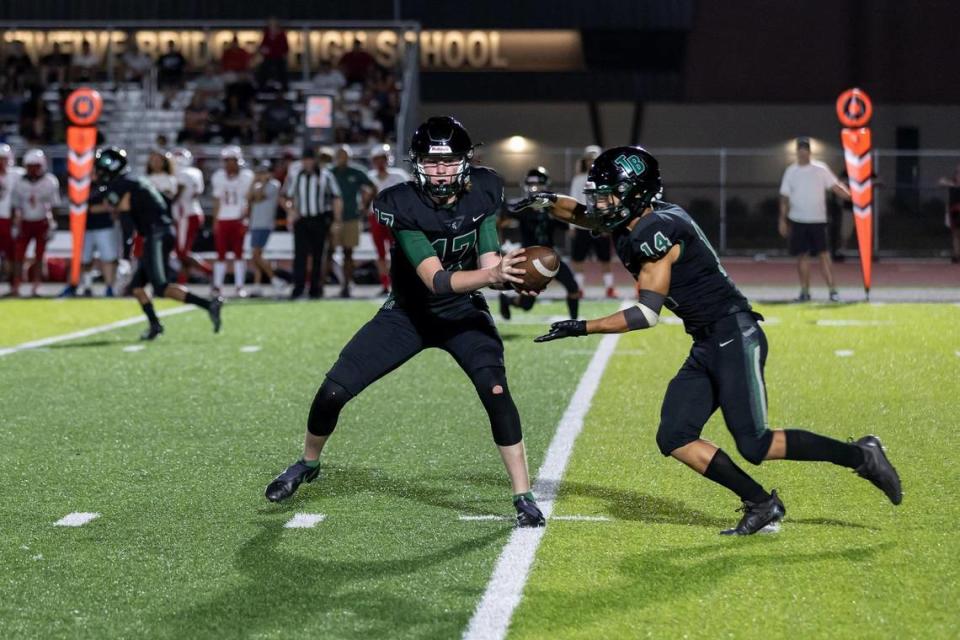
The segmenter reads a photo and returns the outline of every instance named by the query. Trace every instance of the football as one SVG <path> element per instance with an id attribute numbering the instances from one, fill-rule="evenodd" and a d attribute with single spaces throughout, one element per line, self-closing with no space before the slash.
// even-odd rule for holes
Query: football
<path id="1" fill-rule="evenodd" d="M 542 246 L 525 247 L 524 255 L 527 261 L 516 264 L 517 267 L 525 269 L 526 273 L 522 277 L 524 281 L 522 285 L 515 285 L 514 288 L 520 291 L 532 291 L 539 292 L 545 289 L 558 272 L 560 265 L 560 257 L 553 248 Z"/>

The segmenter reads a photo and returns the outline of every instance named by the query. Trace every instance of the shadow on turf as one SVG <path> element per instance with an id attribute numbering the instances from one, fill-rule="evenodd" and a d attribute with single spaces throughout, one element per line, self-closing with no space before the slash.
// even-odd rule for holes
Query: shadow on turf
<path id="1" fill-rule="evenodd" d="M 458 637 L 466 623 L 463 610 L 447 608 L 448 602 L 435 598 L 428 588 L 402 592 L 402 582 L 393 579 L 415 574 L 444 563 L 460 561 L 466 555 L 488 546 L 499 548 L 508 532 L 494 531 L 425 554 L 394 559 L 339 560 L 335 544 L 324 544 L 319 536 L 312 555 L 284 552 L 282 538 L 292 533 L 282 528 L 283 520 L 260 518 L 254 522 L 260 530 L 234 553 L 233 567 L 240 575 L 241 585 L 214 595 L 211 599 L 172 613 L 160 621 L 160 632 L 164 637 L 181 638 L 204 637 L 242 638 L 279 635 L 299 638 L 303 628 L 319 621 L 339 638 L 388 638 L 406 634 L 427 637 Z M 479 590 L 470 596 L 479 598 Z"/>
<path id="2" fill-rule="evenodd" d="M 669 610 L 671 603 L 702 599 L 715 591 L 731 589 L 734 598 L 748 592 L 752 573 L 776 571 L 785 581 L 802 572 L 801 580 L 809 577 L 812 565 L 832 561 L 862 564 L 865 571 L 878 553 L 893 547 L 893 543 L 802 553 L 793 548 L 783 549 L 776 536 L 758 535 L 745 538 L 729 538 L 717 543 L 687 547 L 661 547 L 624 555 L 619 564 L 611 568 L 607 588 L 598 588 L 596 583 L 578 587 L 575 581 L 568 581 L 562 589 L 539 588 L 535 582 L 530 585 L 540 607 L 546 611 L 562 611 L 565 615 L 537 618 L 538 631 L 544 637 L 551 637 L 567 629 L 574 621 L 579 628 L 588 628 L 593 624 L 608 624 L 611 617 L 622 618 L 636 612 L 634 622 L 653 615 L 659 610 Z M 742 631 L 747 637 L 763 632 L 745 619 Z M 703 615 L 726 615 L 721 611 L 712 613 L 708 611 Z M 762 604 L 757 604 L 757 611 L 762 611 Z"/>
<path id="3" fill-rule="evenodd" d="M 116 339 L 112 340 L 102 339 L 97 340 L 83 341 L 70 341 L 46 345 L 50 349 L 70 349 L 96 347 L 112 346 L 131 343 L 129 339 Z"/>

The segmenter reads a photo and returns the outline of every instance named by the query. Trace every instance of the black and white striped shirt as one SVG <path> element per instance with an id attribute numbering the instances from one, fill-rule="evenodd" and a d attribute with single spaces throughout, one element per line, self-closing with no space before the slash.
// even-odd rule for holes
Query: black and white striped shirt
<path id="1" fill-rule="evenodd" d="M 333 199 L 342 197 L 339 186 L 334 176 L 328 169 L 319 168 L 312 172 L 301 171 L 294 179 L 290 186 L 288 196 L 293 199 L 295 208 L 300 216 L 307 217 L 326 215 L 331 215 L 333 210 Z"/>

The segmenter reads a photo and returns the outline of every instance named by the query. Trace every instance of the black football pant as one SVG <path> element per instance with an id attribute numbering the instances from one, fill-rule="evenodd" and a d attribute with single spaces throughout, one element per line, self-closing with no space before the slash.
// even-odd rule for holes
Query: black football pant
<path id="1" fill-rule="evenodd" d="M 519 443 L 522 438 L 519 415 L 507 385 L 503 353 L 503 344 L 484 302 L 479 302 L 476 312 L 461 320 L 440 320 L 430 316 L 410 313 L 398 307 L 383 308 L 355 334 L 342 351 L 316 396 L 308 420 L 308 430 L 315 435 L 328 435 L 333 431 L 340 408 L 368 386 L 400 366 L 426 348 L 439 348 L 449 353 L 471 380 L 488 415 L 495 442 L 502 447 Z M 423 390 L 441 395 L 442 388 Z"/>
<path id="2" fill-rule="evenodd" d="M 697 335 L 687 359 L 668 387 L 661 410 L 661 419 L 656 438 L 659 449 L 665 455 L 698 439 L 705 424 L 713 413 L 719 408 L 741 454 L 745 459 L 754 464 L 762 462 L 769 450 L 773 434 L 767 426 L 767 403 L 764 379 L 764 369 L 768 347 L 764 333 L 757 321 L 763 317 L 751 312 L 741 312 L 721 319 Z"/>

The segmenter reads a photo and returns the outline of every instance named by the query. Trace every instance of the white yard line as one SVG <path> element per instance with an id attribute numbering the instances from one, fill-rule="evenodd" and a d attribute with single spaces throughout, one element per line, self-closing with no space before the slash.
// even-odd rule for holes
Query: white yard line
<path id="1" fill-rule="evenodd" d="M 65 516 L 53 524 L 54 526 L 75 527 L 80 527 L 99 517 L 101 514 L 94 512 L 74 512 Z"/>
<path id="2" fill-rule="evenodd" d="M 252 353 L 259 352 L 262 347 L 257 345 L 248 345 L 240 347 L 240 352 L 245 353 Z"/>
<path id="3" fill-rule="evenodd" d="M 537 549 L 545 532 L 544 528 L 514 530 L 496 562 L 493 574 L 463 636 L 464 640 L 502 640 L 506 635 L 513 612 L 519 604 Z M 533 488 L 544 516 L 549 519 L 552 513 L 557 490 L 572 452 L 575 441 L 583 427 L 584 421 L 605 369 L 617 345 L 619 334 L 604 336 L 585 371 L 553 437 Z"/>
<path id="4" fill-rule="evenodd" d="M 289 521 L 285 523 L 284 528 L 312 528 L 316 525 L 324 521 L 326 517 L 325 514 L 309 513 L 296 513 Z"/>
<path id="5" fill-rule="evenodd" d="M 567 515 L 549 516 L 549 520 L 566 521 L 591 522 L 608 522 L 613 520 L 606 516 Z M 479 515 L 459 515 L 459 521 L 498 521 L 513 520 L 513 518 L 508 516 L 492 514 L 483 514 Z"/>
<path id="6" fill-rule="evenodd" d="M 115 329 L 146 322 L 145 316 L 140 315 L 127 319 L 66 334 L 23 343 L 10 347 L 0 349 L 0 357 L 23 351 L 47 346 L 53 344 L 86 337 L 110 331 Z M 158 317 L 165 317 L 191 311 L 196 308 L 189 304 L 157 312 Z"/>
<path id="7" fill-rule="evenodd" d="M 852 350 L 841 349 L 834 352 L 837 357 L 851 357 L 854 355 L 854 351 Z"/>

